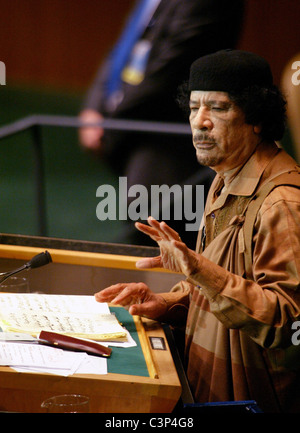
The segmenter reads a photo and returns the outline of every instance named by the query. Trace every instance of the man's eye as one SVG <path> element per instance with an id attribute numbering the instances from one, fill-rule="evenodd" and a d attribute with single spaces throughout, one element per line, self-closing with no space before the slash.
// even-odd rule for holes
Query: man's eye
<path id="1" fill-rule="evenodd" d="M 215 111 L 225 111 L 225 108 L 224 107 L 216 106 L 212 106 L 211 109 Z"/>

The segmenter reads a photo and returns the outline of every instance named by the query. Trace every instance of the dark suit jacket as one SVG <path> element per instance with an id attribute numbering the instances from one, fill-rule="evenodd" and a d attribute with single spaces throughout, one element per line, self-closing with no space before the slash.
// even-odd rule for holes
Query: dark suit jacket
<path id="1" fill-rule="evenodd" d="M 172 122 L 182 122 L 186 120 L 175 99 L 178 87 L 183 81 L 188 79 L 189 69 L 192 62 L 199 57 L 223 48 L 233 48 L 238 37 L 243 15 L 243 0 L 162 0 L 156 12 L 155 19 L 151 26 L 147 31 L 146 38 L 152 42 L 152 47 L 145 72 L 144 80 L 138 85 L 131 85 L 123 83 L 124 96 L 122 101 L 113 112 L 107 110 L 103 89 L 109 72 L 109 59 L 105 62 L 98 72 L 96 78 L 87 95 L 84 108 L 92 108 L 97 110 L 107 117 L 140 120 L 146 120 Z M 142 140 L 140 134 L 105 132 L 106 145 L 110 153 L 121 149 L 124 154 L 128 154 L 129 150 L 140 143 L 151 142 L 159 143 L 159 139 L 144 135 Z M 167 140 L 163 136 L 163 145 L 168 147 L 168 144 L 182 146 L 183 142 L 188 143 L 184 150 L 191 153 L 191 159 L 195 160 L 190 138 L 177 137 L 177 140 Z"/>

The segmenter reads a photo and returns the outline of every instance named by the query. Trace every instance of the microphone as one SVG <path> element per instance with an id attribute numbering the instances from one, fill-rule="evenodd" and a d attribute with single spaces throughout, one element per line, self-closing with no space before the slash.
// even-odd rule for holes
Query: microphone
<path id="1" fill-rule="evenodd" d="M 47 251 L 40 253 L 33 257 L 30 261 L 26 263 L 22 266 L 14 270 L 2 273 L 0 273 L 0 285 L 7 279 L 13 275 L 22 271 L 37 268 L 43 266 L 53 261 L 52 260 L 50 253 Z"/>

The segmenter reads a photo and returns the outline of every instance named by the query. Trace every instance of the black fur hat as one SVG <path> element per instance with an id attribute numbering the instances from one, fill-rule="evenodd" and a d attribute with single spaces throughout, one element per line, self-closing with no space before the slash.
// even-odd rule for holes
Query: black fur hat
<path id="1" fill-rule="evenodd" d="M 259 87 L 266 88 L 272 86 L 273 82 L 272 72 L 268 63 L 265 59 L 253 53 L 240 50 L 232 50 L 228 49 L 219 51 L 202 57 L 193 62 L 190 69 L 189 90 L 219 91 L 223 91 L 228 93 L 233 92 L 238 92 L 246 88 L 254 85 Z"/>

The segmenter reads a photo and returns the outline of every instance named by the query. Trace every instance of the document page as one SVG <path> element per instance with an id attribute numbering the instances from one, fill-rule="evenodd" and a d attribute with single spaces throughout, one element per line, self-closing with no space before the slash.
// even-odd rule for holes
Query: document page
<path id="1" fill-rule="evenodd" d="M 95 300 L 93 296 L 77 295 L 53 295 L 29 293 L 24 294 L 6 293 L 0 293 L 0 312 L 4 309 L 13 310 L 23 310 L 35 312 L 41 311 L 42 312 L 46 311 L 52 313 L 92 313 L 111 314 L 107 303 L 100 303 Z"/>
<path id="2" fill-rule="evenodd" d="M 85 356 L 85 353 L 75 353 L 75 359 L 74 357 L 74 353 L 64 351 L 60 349 L 44 346 L 37 344 L 11 343 L 0 343 L 0 365 L 13 365 L 21 367 L 27 367 L 27 366 L 43 368 L 49 368 L 64 369 L 72 367 L 72 364 L 77 364 L 77 360 L 76 357 L 81 360 Z"/>
<path id="3" fill-rule="evenodd" d="M 107 359 L 95 356 L 91 356 L 83 352 L 79 352 L 65 351 L 61 349 L 49 347 L 43 345 L 27 343 L 16 343 L 0 342 L 0 366 L 8 366 L 20 372 L 32 372 L 49 373 L 64 376 L 68 376 L 75 373 L 88 374 L 107 374 Z"/>
<path id="4" fill-rule="evenodd" d="M 4 332 L 23 332 L 31 335 L 36 336 L 43 330 L 56 332 L 82 338 L 87 338 L 100 341 L 118 340 L 123 341 L 127 341 L 127 335 L 126 331 L 120 324 L 115 316 L 111 314 L 106 303 L 102 304 L 97 302 L 92 296 L 28 294 L 0 293 L 0 326 Z"/>

